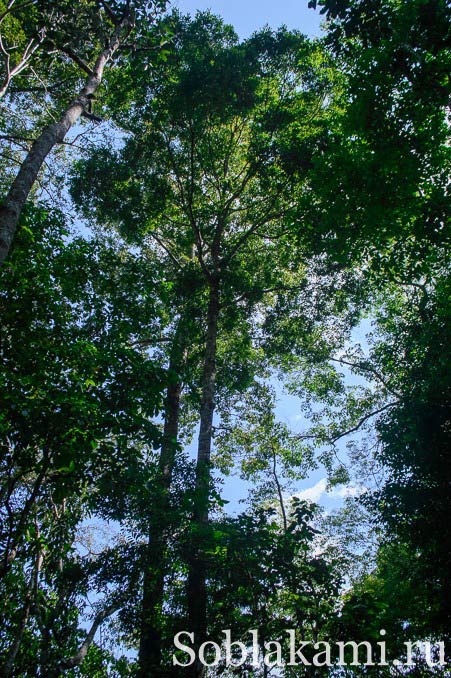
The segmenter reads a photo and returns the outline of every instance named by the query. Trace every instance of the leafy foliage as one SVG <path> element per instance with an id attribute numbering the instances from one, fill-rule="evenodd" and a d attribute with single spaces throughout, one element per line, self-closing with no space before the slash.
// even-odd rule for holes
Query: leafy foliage
<path id="1" fill-rule="evenodd" d="M 106 75 L 101 102 L 93 102 L 89 112 L 110 118 L 107 134 L 64 160 L 71 176 L 69 197 L 84 221 L 83 235 L 68 230 L 70 216 L 35 198 L 25 209 L 11 257 L 1 272 L 0 555 L 0 672 L 6 676 L 175 676 L 173 634 L 190 628 L 220 643 L 225 627 L 247 643 L 249 628 L 258 629 L 261 654 L 268 639 L 287 647 L 286 629 L 296 629 L 296 640 L 380 642 L 382 628 L 390 638 L 391 658 L 405 659 L 405 639 L 450 639 L 449 458 L 449 264 L 447 260 L 449 184 L 449 6 L 442 0 L 323 0 L 317 3 L 326 19 L 326 39 L 312 42 L 297 31 L 263 29 L 244 41 L 210 11 L 189 18 L 176 11 L 160 17 L 166 2 L 32 2 L 0 2 L 0 61 L 4 71 L 0 136 L 11 143 L 0 179 L 4 189 L 35 131 L 63 110 L 125 12 L 134 11 L 133 28 Z M 322 466 L 330 487 L 347 498 L 341 510 L 330 515 L 297 497 L 300 481 Z M 281 385 L 299 402 L 302 428 L 294 431 L 276 412 Z M 232 515 L 223 487 L 235 475 L 248 491 L 246 510 Z M 315 675 L 392 675 L 392 667 L 314 667 Z M 229 668 L 222 663 L 213 675 L 269 675 L 268 667 Z M 442 675 L 418 657 L 409 675 Z M 284 666 L 280 675 L 299 675 L 299 667 Z M 202 667 L 194 666 L 192 676 L 204 676 Z M 197 463 L 190 445 L 197 439 Z"/>

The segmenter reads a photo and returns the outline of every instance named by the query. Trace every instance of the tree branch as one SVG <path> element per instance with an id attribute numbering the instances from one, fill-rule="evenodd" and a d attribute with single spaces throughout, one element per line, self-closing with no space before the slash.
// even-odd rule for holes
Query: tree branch
<path id="1" fill-rule="evenodd" d="M 76 654 L 62 662 L 62 668 L 67 669 L 79 666 L 85 658 L 93 642 L 99 626 L 110 616 L 120 608 L 120 604 L 116 602 L 108 606 L 102 611 L 97 614 L 88 632 L 84 641 L 76 653 Z"/>
<path id="2" fill-rule="evenodd" d="M 313 440 L 320 439 L 326 444 L 334 445 L 338 440 L 358 431 L 365 422 L 377 415 L 399 403 L 399 399 L 381 407 L 365 415 L 358 421 L 356 425 L 349 429 L 342 432 L 334 437 L 324 439 L 320 434 L 300 434 L 295 436 L 296 439 L 301 440 Z"/>
<path id="3" fill-rule="evenodd" d="M 330 444 L 335 444 L 338 440 L 351 434 L 358 431 L 365 422 L 371 418 L 392 407 L 400 401 L 395 401 L 385 405 L 378 409 L 369 413 L 361 418 L 356 425 L 348 430 L 341 433 L 335 437 L 329 440 Z"/>
<path id="4" fill-rule="evenodd" d="M 23 9 L 30 5 L 36 4 L 36 0 L 28 0 L 20 5 L 16 5 L 14 8 L 15 0 L 10 0 L 5 11 L 0 15 L 0 24 L 2 23 L 6 16 L 10 14 L 14 11 Z"/>
<path id="5" fill-rule="evenodd" d="M 100 4 L 105 10 L 107 14 L 113 23 L 115 25 L 119 25 L 118 24 L 120 20 L 119 19 L 114 12 L 109 4 L 106 0 L 99 0 Z"/>
<path id="6" fill-rule="evenodd" d="M 91 67 L 69 46 L 65 46 L 59 49 L 65 54 L 82 70 L 89 76 L 93 76 L 93 71 Z"/>
<path id="7" fill-rule="evenodd" d="M 368 372 L 374 375 L 379 382 L 383 385 L 388 392 L 394 395 L 398 398 L 400 398 L 401 394 L 393 390 L 387 383 L 383 376 L 375 369 L 371 366 L 365 363 L 353 363 L 344 359 L 340 358 L 335 358 L 331 357 L 330 360 L 337 363 L 349 366 L 353 368 Z"/>

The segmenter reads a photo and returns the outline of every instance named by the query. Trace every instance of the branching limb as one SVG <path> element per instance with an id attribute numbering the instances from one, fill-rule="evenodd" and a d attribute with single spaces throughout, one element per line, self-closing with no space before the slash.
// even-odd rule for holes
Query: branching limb
<path id="1" fill-rule="evenodd" d="M 13 78 L 18 75 L 29 66 L 29 64 L 33 55 L 42 43 L 45 36 L 45 30 L 42 30 L 38 40 L 31 39 L 25 48 L 23 54 L 16 64 L 12 67 L 11 60 L 11 53 L 6 47 L 1 34 L 0 37 L 0 52 L 4 55 L 5 67 L 5 73 L 2 84 L 0 87 L 0 99 L 4 96 Z"/>
<path id="2" fill-rule="evenodd" d="M 388 392 L 394 395 L 398 398 L 400 398 L 401 394 L 393 390 L 388 384 L 384 377 L 374 368 L 370 365 L 366 363 L 355 363 L 346 360 L 342 358 L 336 358 L 332 357 L 330 360 L 337 363 L 348 366 L 353 368 L 371 373 L 384 387 Z"/>
<path id="3" fill-rule="evenodd" d="M 364 416 L 358 421 L 356 425 L 332 438 L 327 441 L 331 444 L 335 444 L 338 440 L 358 431 L 363 425 L 367 421 L 375 416 L 392 407 L 400 401 L 394 401 L 383 406 L 371 412 Z"/>
<path id="4" fill-rule="evenodd" d="M 353 433 L 358 432 L 363 425 L 370 419 L 399 403 L 399 399 L 385 405 L 361 417 L 361 418 L 355 425 L 333 437 L 325 438 L 318 433 L 306 434 L 301 434 L 294 436 L 299 440 L 320 440 L 327 444 L 333 445 L 341 439 Z"/>
<path id="5" fill-rule="evenodd" d="M 28 0 L 19 5 L 15 5 L 15 0 L 9 0 L 9 1 L 5 10 L 0 16 L 0 25 L 6 17 L 14 11 L 20 10 L 25 8 L 31 5 L 36 4 L 36 0 Z"/>
<path id="6" fill-rule="evenodd" d="M 93 73 L 93 69 L 69 46 L 65 46 L 60 49 L 67 56 L 83 71 L 90 77 Z"/>
<path id="7" fill-rule="evenodd" d="M 79 666 L 85 658 L 93 642 L 98 629 L 104 621 L 118 610 L 120 606 L 120 602 L 114 602 L 96 615 L 83 643 L 79 648 L 75 655 L 65 660 L 62 664 L 62 668 L 67 669 Z"/>

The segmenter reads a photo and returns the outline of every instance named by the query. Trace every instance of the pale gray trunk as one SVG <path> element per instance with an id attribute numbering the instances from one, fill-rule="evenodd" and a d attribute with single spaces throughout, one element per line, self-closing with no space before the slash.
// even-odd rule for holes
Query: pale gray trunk
<path id="1" fill-rule="evenodd" d="M 70 103 L 59 121 L 52 123 L 45 128 L 34 142 L 29 152 L 25 158 L 0 210 L 0 266 L 2 265 L 10 250 L 21 213 L 31 190 L 47 157 L 55 146 L 63 141 L 67 133 L 80 117 L 82 113 L 88 109 L 89 102 L 101 83 L 105 66 L 112 57 L 120 45 L 123 34 L 127 34 L 132 27 L 132 18 L 129 14 L 115 29 L 107 47 L 100 54 L 91 73 L 87 78 L 84 86 L 77 97 Z"/>
<path id="2" fill-rule="evenodd" d="M 112 604 L 96 615 L 90 628 L 87 633 L 83 642 L 76 653 L 71 657 L 63 661 L 60 666 L 53 671 L 48 671 L 48 678 L 56 678 L 62 674 L 65 670 L 76 667 L 82 664 L 88 653 L 89 649 L 94 641 L 96 633 L 103 622 L 118 610 L 120 605 L 117 603 Z"/>

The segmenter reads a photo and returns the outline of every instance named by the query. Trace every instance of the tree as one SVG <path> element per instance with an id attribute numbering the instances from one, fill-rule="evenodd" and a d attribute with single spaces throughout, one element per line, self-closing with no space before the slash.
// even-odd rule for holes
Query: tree
<path id="1" fill-rule="evenodd" d="M 93 100 L 102 80 L 105 67 L 135 29 L 137 19 L 150 21 L 154 11 L 164 8 L 165 2 L 149 2 L 125 3 L 120 2 L 106 3 L 94 1 L 80 6 L 80 17 L 75 12 L 75 19 L 77 23 L 83 18 L 87 22 L 86 41 L 89 55 L 91 42 L 101 43 L 104 38 L 104 24 L 108 25 L 106 42 L 106 46 L 98 46 L 92 58 L 93 63 L 92 67 L 78 54 L 76 46 L 80 40 L 80 33 L 71 34 L 71 15 L 74 9 L 69 2 L 67 8 L 63 2 L 61 13 L 55 19 L 52 10 L 49 15 L 45 10 L 39 17 L 42 22 L 56 21 L 56 31 L 53 27 L 49 32 L 54 33 L 58 48 L 76 63 L 86 77 L 84 84 L 76 96 L 63 110 L 60 118 L 44 127 L 35 140 L 23 161 L 17 174 L 0 208 L 0 266 L 8 255 L 22 210 L 46 158 L 55 146 L 63 141 L 68 131 L 82 115 L 92 119 L 97 119 L 91 112 Z M 11 2 L 7 11 L 11 12 L 13 8 Z"/>
<path id="2" fill-rule="evenodd" d="M 2 674 L 9 675 L 19 667 L 24 673 L 38 666 L 45 675 L 59 675 L 65 662 L 75 667 L 83 660 L 99 624 L 122 606 L 138 569 L 127 569 L 130 559 L 122 556 L 125 565 L 120 587 L 105 589 L 105 597 L 97 602 L 91 634 L 79 636 L 78 620 L 91 585 L 100 593 L 99 559 L 80 559 L 74 545 L 79 524 L 90 511 L 99 516 L 111 500 L 113 476 L 140 477 L 143 460 L 161 438 L 153 419 L 161 406 L 162 392 L 167 383 L 164 373 L 138 346 L 133 346 L 138 328 L 145 324 L 148 334 L 158 318 L 158 300 L 149 293 L 143 301 L 140 271 L 127 253 L 99 241 L 66 240 L 68 234 L 61 214 L 30 206 L 24 215 L 40 227 L 38 232 L 22 226 L 10 265 L 2 271 L 1 391 L 2 399 L 0 463 L 2 468 L 2 482 L 0 486 L 2 623 Z M 113 566 L 104 569 L 104 580 L 114 583 Z"/>
<path id="3" fill-rule="evenodd" d="M 339 247 L 340 257 L 363 257 L 366 267 L 393 280 L 403 271 L 403 282 L 419 279 L 427 270 L 428 258 L 435 248 L 449 242 L 449 193 L 447 189 L 450 160 L 448 138 L 447 109 L 451 87 L 448 75 L 449 45 L 449 4 L 440 0 L 425 2 L 393 2 L 389 0 L 347 0 L 336 2 L 319 2 L 328 20 L 326 42 L 337 57 L 345 74 L 342 113 L 336 121 L 335 131 L 323 160 L 318 159 L 318 192 L 324 191 L 324 204 L 333 208 L 324 213 L 324 246 Z M 333 218 L 343 225 L 340 234 L 333 227 Z"/>
<path id="4" fill-rule="evenodd" d="M 378 523 L 382 521 L 385 529 L 381 557 L 397 552 L 398 542 L 404 558 L 412 560 L 412 581 L 401 585 L 410 588 L 412 601 L 418 600 L 415 586 L 421 586 L 420 605 L 405 606 L 404 614 L 397 608 L 399 625 L 408 624 L 424 637 L 449 633 L 448 585 L 444 571 L 448 568 L 449 530 L 443 522 L 449 511 L 449 472 L 444 450 L 448 445 L 449 366 L 442 351 L 448 340 L 446 247 L 449 241 L 449 140 L 448 107 L 450 90 L 448 71 L 450 35 L 449 2 L 404 2 L 353 0 L 337 2 L 325 0 L 319 4 L 328 21 L 326 42 L 338 58 L 346 74 L 343 113 L 336 127 L 337 133 L 320 172 L 325 200 L 346 227 L 338 234 L 326 214 L 324 236 L 340 258 L 360 257 L 368 283 L 379 291 L 373 299 L 373 331 L 367 356 L 358 348 L 343 359 L 355 374 L 373 374 L 388 397 L 387 405 L 374 423 L 375 439 L 373 458 L 381 473 L 381 487 L 369 491 L 366 499 Z M 403 579 L 406 565 L 399 557 L 397 575 L 384 566 L 374 575 L 378 587 L 384 587 L 383 577 Z M 333 166 L 337 180 L 326 178 Z"/>
<path id="5" fill-rule="evenodd" d="M 269 638 L 287 642 L 283 629 L 296 627 L 303 638 L 380 640 L 381 627 L 398 638 L 393 652 L 402 659 L 404 637 L 437 638 L 449 634 L 449 543 L 445 511 L 449 508 L 449 377 L 445 350 L 449 340 L 449 300 L 445 239 L 449 155 L 445 108 L 449 91 L 440 60 L 447 58 L 448 29 L 428 20 L 449 17 L 446 3 L 380 0 L 323 1 L 330 31 L 323 46 L 294 32 L 263 30 L 243 42 L 218 18 L 202 12 L 193 19 L 174 13 L 153 24 L 148 16 L 155 3 L 58 2 L 51 10 L 45 2 L 2 5 L 0 50 L 5 68 L 3 99 L 18 111 L 44 94 L 53 110 L 64 116 L 66 93 L 80 87 L 80 72 L 89 76 L 100 51 L 119 66 L 106 69 L 104 106 L 118 135 L 113 143 L 88 148 L 71 170 L 71 196 L 95 235 L 88 241 L 67 232 L 63 215 L 43 204 L 25 204 L 10 261 L 2 270 L 2 380 L 0 517 L 1 675 L 177 675 L 172 659 L 174 633 L 188 629 L 195 632 L 195 647 L 229 627 L 244 640 L 248 627 L 259 629 L 261 648 Z M 365 514 L 349 499 L 341 514 L 321 517 L 316 507 L 296 499 L 293 484 L 322 462 L 332 483 L 365 485 Z M 296 435 L 275 416 L 275 376 L 302 401 L 302 414 L 312 425 Z M 226 516 L 221 477 L 233 471 L 252 484 L 246 514 Z M 3 131 L 11 139 L 48 124 L 48 112 L 38 107 L 25 122 L 9 123 Z M 137 660 L 115 659 L 95 635 L 106 626 L 117 651 L 123 643 L 139 651 Z M 352 331 L 366 313 L 374 324 L 364 347 L 355 343 Z M 156 36 L 170 34 L 173 47 L 155 57 Z M 349 442 L 344 461 L 337 443 L 365 431 L 369 436 Z M 92 100 L 85 96 L 78 109 L 92 119 Z M 341 675 L 340 670 L 317 666 L 311 675 Z M 108 539 L 95 543 L 101 520 L 109 527 Z M 196 677 L 206 673 L 199 661 L 189 671 Z M 364 538 L 371 518 L 375 543 Z M 355 667 L 351 675 L 368 675 L 372 669 Z M 297 675 L 298 668 L 284 667 L 284 675 Z M 416 675 L 425 675 L 426 667 L 418 662 Z M 196 460 L 188 446 L 196 438 Z M 219 676 L 235 670 L 219 666 Z"/>
<path id="6" fill-rule="evenodd" d="M 221 363 L 221 345 L 236 333 L 243 347 L 251 347 L 258 301 L 299 277 L 285 264 L 290 238 L 289 216 L 304 182 L 308 164 L 302 164 L 309 145 L 314 146 L 322 132 L 328 110 L 318 113 L 317 125 L 299 124 L 299 116 L 304 113 L 306 120 L 331 87 L 317 48 L 297 33 L 265 31 L 240 46 L 232 30 L 210 14 L 199 14 L 193 21 L 174 15 L 174 48 L 166 64 L 135 82 L 129 109 L 117 119 L 130 135 L 120 152 L 99 149 L 90 160 L 80 162 L 72 193 L 85 215 L 97 213 L 99 221 L 118 226 L 138 243 L 145 238 L 169 261 L 177 289 L 189 289 L 197 307 L 198 335 L 202 346 L 196 385 L 198 392 L 197 410 L 199 422 L 196 481 L 193 499 L 193 525 L 187 589 L 190 624 L 199 645 L 206 632 L 206 562 L 201 544 L 208 532 L 211 479 L 211 451 L 216 390 L 226 384 L 228 354 L 224 352 L 224 367 Z"/>
<path id="7" fill-rule="evenodd" d="M 250 506 L 247 512 L 234 518 L 215 521 L 212 541 L 209 552 L 210 560 L 210 597 L 211 637 L 220 643 L 222 630 L 228 628 L 233 619 L 233 637 L 249 644 L 248 629 L 257 629 L 261 658 L 265 653 L 265 642 L 278 640 L 286 653 L 286 629 L 296 629 L 297 638 L 314 642 L 330 637 L 328 626 L 338 607 L 338 597 L 345 564 L 341 553 L 320 542 L 316 525 L 320 507 L 294 498 L 287 503 L 285 521 L 277 520 L 274 507 L 263 504 Z M 254 670 L 256 675 L 270 676 L 270 668 L 262 663 L 261 672 L 252 667 L 249 662 L 241 670 Z M 296 675 L 288 668 L 284 668 L 283 676 Z"/>
<path id="8" fill-rule="evenodd" d="M 382 488 L 368 497 L 369 503 L 387 527 L 387 542 L 398 540 L 410 549 L 412 560 L 418 561 L 418 571 L 428 603 L 410 623 L 424 626 L 423 633 L 441 633 L 444 637 L 448 634 L 450 625 L 450 593 L 447 572 L 449 568 L 449 531 L 448 527 L 450 474 L 447 453 L 449 446 L 449 363 L 445 347 L 449 341 L 449 281 L 445 278 L 436 278 L 433 288 L 420 291 L 415 303 L 412 293 L 400 294 L 401 304 L 387 305 L 381 316 L 381 324 L 386 333 L 378 348 L 379 359 L 386 365 L 386 373 L 397 379 L 402 396 L 401 401 L 378 421 L 377 428 L 381 444 L 379 456 L 389 474 Z M 396 355 L 396 367 L 390 368 Z"/>

